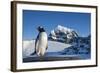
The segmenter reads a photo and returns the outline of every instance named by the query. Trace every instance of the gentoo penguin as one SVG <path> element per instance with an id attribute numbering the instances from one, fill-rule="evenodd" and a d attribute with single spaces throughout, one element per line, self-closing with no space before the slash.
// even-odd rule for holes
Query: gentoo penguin
<path id="1" fill-rule="evenodd" d="M 47 33 L 46 33 L 44 28 L 41 26 L 40 26 L 36 29 L 38 29 L 39 33 L 35 41 L 35 49 L 34 53 L 31 54 L 34 55 L 35 53 L 39 56 L 43 56 L 44 55 L 46 51 L 48 46 L 48 42 Z"/>

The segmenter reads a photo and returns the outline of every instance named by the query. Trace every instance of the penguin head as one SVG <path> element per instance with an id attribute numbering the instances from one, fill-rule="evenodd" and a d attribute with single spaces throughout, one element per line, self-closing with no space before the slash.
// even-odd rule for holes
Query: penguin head
<path id="1" fill-rule="evenodd" d="M 36 29 L 40 32 L 45 32 L 45 29 L 41 26 L 40 26 Z"/>

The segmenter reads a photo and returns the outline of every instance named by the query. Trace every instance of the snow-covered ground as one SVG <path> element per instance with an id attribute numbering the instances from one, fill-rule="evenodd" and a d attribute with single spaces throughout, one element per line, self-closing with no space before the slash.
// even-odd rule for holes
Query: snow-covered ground
<path id="1" fill-rule="evenodd" d="M 46 52 L 56 52 L 64 50 L 66 48 L 70 47 L 72 45 L 59 42 L 53 41 L 48 41 L 48 48 Z M 35 40 L 25 40 L 27 41 L 23 41 L 23 57 L 26 58 L 24 57 L 29 57 L 32 52 L 33 54 L 35 45 Z"/>
<path id="2" fill-rule="evenodd" d="M 45 54 L 42 58 L 36 55 L 37 54 L 33 55 L 30 55 L 34 52 L 35 46 L 35 40 L 27 40 L 23 41 L 23 53 L 22 51 L 23 58 L 23 62 L 33 62 L 44 61 L 48 61 L 63 60 L 75 60 L 86 59 L 90 59 L 91 57 L 91 52 L 89 52 L 90 47 L 89 46 L 87 43 L 88 47 L 87 48 L 86 44 L 77 43 L 75 44 L 76 43 L 72 44 L 62 43 L 61 42 L 53 41 L 49 40 L 48 43 L 48 48 Z M 82 45 L 84 46 L 79 46 Z"/>

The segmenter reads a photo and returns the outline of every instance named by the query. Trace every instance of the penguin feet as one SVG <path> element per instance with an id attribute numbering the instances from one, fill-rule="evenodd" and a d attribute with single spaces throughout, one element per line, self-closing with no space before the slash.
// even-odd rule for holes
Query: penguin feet
<path id="1" fill-rule="evenodd" d="M 36 54 L 35 50 L 34 52 L 29 55 L 35 55 Z"/>

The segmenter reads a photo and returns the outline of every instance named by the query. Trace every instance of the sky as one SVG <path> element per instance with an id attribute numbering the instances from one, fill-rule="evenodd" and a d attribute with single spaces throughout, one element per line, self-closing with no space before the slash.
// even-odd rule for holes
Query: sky
<path id="1" fill-rule="evenodd" d="M 35 39 L 38 34 L 37 27 L 39 26 L 43 26 L 45 29 L 48 35 L 49 35 L 50 31 L 57 27 L 58 25 L 62 25 L 62 26 L 70 28 L 76 30 L 78 32 L 79 36 L 87 36 L 89 35 L 91 31 L 90 30 L 91 18 L 91 14 L 89 13 L 84 13 L 80 12 L 82 13 L 76 12 L 64 12 L 48 11 L 41 11 L 27 10 L 23 10 L 23 29 L 22 27 L 23 33 L 23 40 L 28 40 Z"/>

